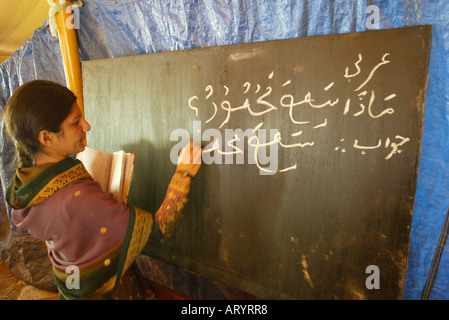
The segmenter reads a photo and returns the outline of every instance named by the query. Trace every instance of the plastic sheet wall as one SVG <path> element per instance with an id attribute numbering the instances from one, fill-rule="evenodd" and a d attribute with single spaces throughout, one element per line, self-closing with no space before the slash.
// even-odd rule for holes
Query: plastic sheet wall
<path id="1" fill-rule="evenodd" d="M 433 33 L 424 130 L 407 271 L 403 299 L 420 299 L 430 275 L 433 282 L 427 291 L 430 299 L 449 299 L 449 251 L 445 243 L 445 220 L 449 202 L 449 87 L 449 0 L 358 1 L 352 0 L 321 1 L 251 0 L 150 0 L 146 1 L 130 0 L 102 1 L 83 0 L 84 6 L 74 13 L 77 30 L 81 59 L 88 60 L 193 48 L 309 36 L 364 31 L 370 28 L 386 29 L 429 24 L 433 24 Z M 63 67 L 57 38 L 52 38 L 46 21 L 22 47 L 0 66 L 0 102 L 1 112 L 11 92 L 24 82 L 34 79 L 48 79 L 65 84 Z M 0 162 L 3 188 L 8 185 L 12 174 L 12 145 L 2 129 Z M 440 255 L 433 259 L 439 251 Z"/>

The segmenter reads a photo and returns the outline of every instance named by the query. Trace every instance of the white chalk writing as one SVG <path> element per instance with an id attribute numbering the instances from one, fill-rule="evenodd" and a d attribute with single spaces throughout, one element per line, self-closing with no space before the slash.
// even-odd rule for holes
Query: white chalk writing
<path id="1" fill-rule="evenodd" d="M 204 119 L 206 124 L 210 123 L 220 129 L 227 125 L 231 125 L 235 114 L 244 112 L 255 118 L 264 117 L 274 112 L 287 112 L 289 120 L 293 125 L 294 132 L 289 134 L 290 139 L 299 139 L 295 142 L 286 142 L 278 130 L 268 141 L 261 141 L 259 132 L 265 123 L 261 122 L 251 131 L 255 134 L 248 137 L 248 144 L 254 151 L 254 162 L 261 170 L 265 170 L 258 162 L 259 149 L 276 146 L 284 149 L 314 147 L 316 142 L 302 136 L 303 130 L 295 127 L 299 126 L 304 129 L 308 127 L 317 131 L 327 127 L 329 123 L 327 116 L 319 121 L 308 112 L 301 112 L 307 109 L 315 110 L 321 114 L 342 106 L 340 113 L 343 117 L 362 117 L 373 120 L 390 116 L 395 113 L 395 108 L 391 104 L 397 96 L 396 92 L 387 92 L 388 88 L 383 88 L 382 95 L 386 94 L 380 99 L 376 94 L 376 89 L 367 89 L 374 80 L 382 68 L 391 63 L 389 59 L 390 53 L 385 53 L 378 58 L 377 62 L 369 67 L 363 66 L 368 63 L 363 60 L 363 53 L 358 53 L 356 58 L 347 65 L 342 73 L 343 77 L 347 82 L 356 81 L 355 89 L 350 89 L 355 97 L 337 97 L 334 92 L 341 88 L 338 81 L 329 81 L 322 84 L 321 89 L 307 90 L 302 95 L 286 93 L 278 95 L 279 101 L 273 101 L 273 86 L 245 81 L 240 90 L 241 98 L 235 96 L 235 86 L 233 94 L 234 98 L 230 97 L 231 90 L 229 86 L 207 84 L 204 89 L 205 97 L 201 100 L 196 94 L 189 97 L 187 103 L 189 108 L 195 112 L 195 116 L 199 117 L 201 112 L 207 115 Z M 356 139 L 345 147 L 341 145 L 335 147 L 335 151 L 345 152 L 350 148 L 357 150 L 363 155 L 368 152 L 385 148 L 386 152 L 385 160 L 389 160 L 394 156 L 401 153 L 405 144 L 411 139 L 397 134 L 383 139 L 378 139 L 372 144 L 365 144 Z M 223 145 L 230 147 L 223 151 L 218 140 L 213 140 L 203 152 L 208 153 L 215 151 L 221 155 L 234 155 L 243 153 L 242 148 L 236 146 L 242 140 L 235 134 Z M 292 78 L 278 82 L 285 92 L 294 85 Z M 297 168 L 297 163 L 293 163 L 278 171 L 287 172 Z M 264 83 L 277 80 L 275 71 L 271 71 Z M 339 139 L 342 144 L 346 139 Z M 216 97 L 221 97 L 219 102 Z M 220 91 L 221 95 L 215 93 Z M 328 98 L 319 98 L 324 96 Z"/>

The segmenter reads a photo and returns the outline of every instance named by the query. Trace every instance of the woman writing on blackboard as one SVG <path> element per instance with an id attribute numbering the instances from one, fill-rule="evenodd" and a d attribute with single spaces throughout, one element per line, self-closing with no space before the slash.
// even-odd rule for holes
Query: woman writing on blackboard
<path id="1" fill-rule="evenodd" d="M 112 194 L 103 192 L 99 184 L 91 178 L 81 162 L 69 156 L 84 151 L 86 134 L 90 129 L 88 122 L 83 119 L 74 94 L 64 86 L 46 80 L 35 80 L 24 84 L 13 93 L 5 107 L 5 122 L 7 131 L 15 143 L 19 162 L 18 167 L 6 195 L 6 200 L 12 208 L 11 219 L 16 226 L 28 230 L 32 236 L 46 242 L 60 298 L 66 299 L 145 299 L 149 292 L 144 283 L 136 278 L 138 270 L 133 261 L 146 244 L 150 234 L 159 230 L 163 239 L 170 237 L 179 224 L 190 187 L 191 178 L 195 176 L 201 165 L 201 148 L 192 144 L 185 147 L 178 160 L 176 171 L 169 185 L 165 199 L 155 215 L 138 208 L 129 207 L 113 199 Z"/>

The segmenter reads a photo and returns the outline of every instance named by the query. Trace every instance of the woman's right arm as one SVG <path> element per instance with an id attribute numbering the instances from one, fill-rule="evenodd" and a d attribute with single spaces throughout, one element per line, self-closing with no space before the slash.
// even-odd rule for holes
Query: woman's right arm
<path id="1" fill-rule="evenodd" d="M 188 196 L 190 188 L 191 180 L 197 173 L 199 171 L 201 164 L 202 149 L 194 144 L 191 143 L 181 150 L 178 160 L 177 168 L 168 187 L 166 195 L 161 206 L 155 215 L 155 221 L 158 226 L 162 236 L 161 242 L 172 236 L 173 232 L 177 229 L 179 222 L 182 217 L 182 213 L 185 205 L 188 201 Z"/>

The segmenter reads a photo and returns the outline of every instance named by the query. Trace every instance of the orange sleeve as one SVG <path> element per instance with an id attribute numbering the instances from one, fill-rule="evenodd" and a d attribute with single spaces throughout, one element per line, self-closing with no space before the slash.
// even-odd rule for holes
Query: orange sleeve
<path id="1" fill-rule="evenodd" d="M 168 187 L 167 193 L 161 206 L 155 215 L 155 220 L 162 235 L 161 242 L 172 236 L 173 232 L 178 228 L 180 220 L 183 216 L 182 213 L 185 205 L 188 201 L 188 196 L 191 182 L 191 178 L 176 171 Z"/>

